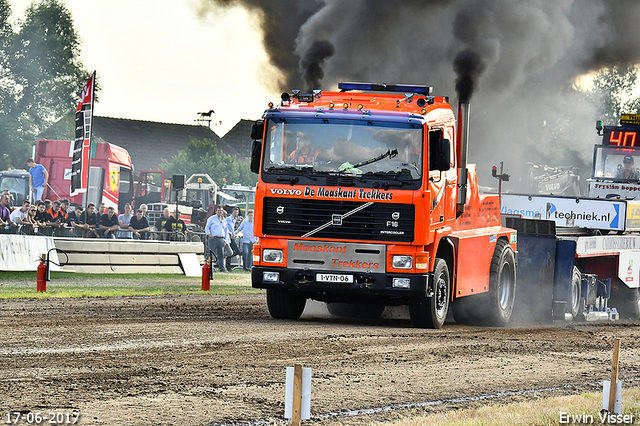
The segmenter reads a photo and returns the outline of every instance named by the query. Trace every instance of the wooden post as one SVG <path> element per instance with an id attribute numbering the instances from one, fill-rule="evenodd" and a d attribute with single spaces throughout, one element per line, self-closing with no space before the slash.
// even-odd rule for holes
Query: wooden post
<path id="1" fill-rule="evenodd" d="M 613 413 L 615 409 L 615 404 L 617 389 L 618 367 L 619 362 L 620 342 L 620 338 L 614 338 L 614 347 L 612 363 L 611 372 L 611 377 L 609 393 L 609 412 Z"/>
<path id="2" fill-rule="evenodd" d="M 301 422 L 301 414 L 302 392 L 302 376 L 303 366 L 300 364 L 295 364 L 294 369 L 294 378 L 293 395 L 292 418 L 292 426 L 300 426 Z"/>

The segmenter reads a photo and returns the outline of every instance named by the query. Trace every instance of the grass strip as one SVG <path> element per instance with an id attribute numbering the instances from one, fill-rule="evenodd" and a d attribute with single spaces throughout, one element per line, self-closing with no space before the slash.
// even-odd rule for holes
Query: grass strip
<path id="1" fill-rule="evenodd" d="M 424 426 L 428 425 L 451 426 L 497 426 L 512 425 L 535 426 L 555 426 L 563 424 L 573 425 L 590 424 L 598 425 L 617 424 L 625 424 L 640 425 L 640 387 L 625 387 L 630 385 L 623 382 L 622 399 L 622 416 L 628 416 L 613 419 L 604 417 L 604 423 L 601 418 L 602 400 L 602 393 L 585 393 L 578 395 L 546 398 L 522 402 L 517 402 L 500 405 L 484 406 L 415 416 L 391 423 L 378 423 L 378 425 L 393 426 Z"/>
<path id="2" fill-rule="evenodd" d="M 50 279 L 47 283 L 47 292 L 36 292 L 37 277 L 36 272 L 29 272 L 0 272 L 0 299 L 29 298 L 65 298 L 88 297 L 115 297 L 138 296 L 203 294 L 216 295 L 259 293 L 263 291 L 251 288 L 250 274 L 245 272 L 215 273 L 208 292 L 202 292 L 201 287 L 201 277 L 187 277 L 183 275 L 169 274 L 89 274 L 62 272 L 51 272 Z"/>

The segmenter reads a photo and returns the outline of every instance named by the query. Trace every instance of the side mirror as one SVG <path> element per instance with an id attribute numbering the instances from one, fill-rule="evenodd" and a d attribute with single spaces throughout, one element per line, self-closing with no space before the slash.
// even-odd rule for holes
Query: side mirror
<path id="1" fill-rule="evenodd" d="M 264 131 L 264 121 L 262 120 L 258 120 L 252 125 L 251 138 L 253 140 L 261 140 L 263 139 Z"/>
<path id="2" fill-rule="evenodd" d="M 430 156 L 429 160 L 430 170 L 434 170 L 445 171 L 449 170 L 451 166 L 450 161 L 450 155 L 451 145 L 449 139 L 435 138 L 430 141 L 430 145 L 429 150 Z"/>
<path id="3" fill-rule="evenodd" d="M 262 142 L 259 140 L 254 140 L 252 144 L 251 152 L 251 156 L 250 169 L 253 173 L 259 174 L 261 156 L 262 146 Z"/>

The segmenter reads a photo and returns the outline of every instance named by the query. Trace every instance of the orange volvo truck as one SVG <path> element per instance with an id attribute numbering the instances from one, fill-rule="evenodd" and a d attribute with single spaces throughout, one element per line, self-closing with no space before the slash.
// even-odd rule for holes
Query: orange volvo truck
<path id="1" fill-rule="evenodd" d="M 260 174 L 256 192 L 254 233 L 260 240 L 254 247 L 253 287 L 266 289 L 268 309 L 273 318 L 297 319 L 303 312 L 307 298 L 327 302 L 330 313 L 364 313 L 369 316 L 380 315 L 385 306 L 408 305 L 413 324 L 418 327 L 441 328 L 451 307 L 456 322 L 505 326 L 513 314 L 516 291 L 516 230 L 501 226 L 499 196 L 479 194 L 475 166 L 466 164 L 469 104 L 458 105 L 458 120 L 446 97 L 434 96 L 429 86 L 352 83 L 339 83 L 340 92 L 284 93 L 280 105 L 271 105 L 253 128 L 252 171 Z"/>

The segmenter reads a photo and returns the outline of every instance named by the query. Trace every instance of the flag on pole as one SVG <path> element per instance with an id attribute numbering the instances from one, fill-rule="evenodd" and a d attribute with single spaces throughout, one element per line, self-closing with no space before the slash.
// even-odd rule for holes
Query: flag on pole
<path id="1" fill-rule="evenodd" d="M 75 138 L 73 152 L 71 176 L 71 196 L 86 192 L 88 185 L 88 178 L 90 163 L 91 131 L 93 106 L 95 89 L 95 80 L 96 72 L 94 71 L 84 88 L 81 94 L 76 113 L 76 117 Z"/>

